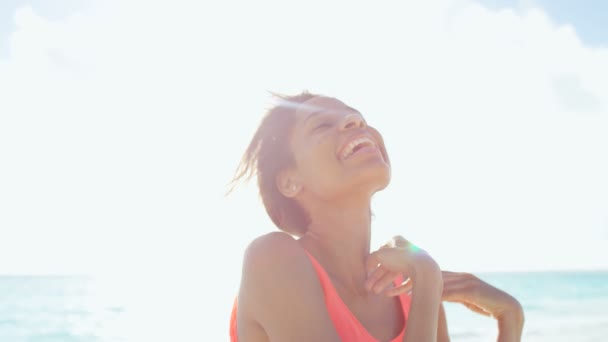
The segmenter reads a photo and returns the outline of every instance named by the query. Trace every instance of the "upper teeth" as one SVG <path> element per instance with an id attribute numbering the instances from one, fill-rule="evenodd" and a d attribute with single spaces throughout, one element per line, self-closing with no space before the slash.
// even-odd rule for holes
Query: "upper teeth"
<path id="1" fill-rule="evenodd" d="M 372 139 L 366 137 L 362 137 L 354 140 L 349 143 L 343 150 L 341 157 L 343 159 L 347 158 L 354 153 L 353 152 L 353 151 L 355 147 L 361 144 L 368 144 L 372 146 L 372 147 L 376 147 L 376 145 Z"/>

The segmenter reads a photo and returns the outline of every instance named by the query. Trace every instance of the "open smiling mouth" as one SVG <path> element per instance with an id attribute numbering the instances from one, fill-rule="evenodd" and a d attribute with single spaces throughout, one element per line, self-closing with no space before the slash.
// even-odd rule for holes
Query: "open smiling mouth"
<path id="1" fill-rule="evenodd" d="M 377 152 L 381 152 L 374 140 L 367 136 L 363 136 L 353 140 L 346 145 L 342 150 L 339 156 L 341 160 L 345 160 L 356 154 L 365 153 Z"/>

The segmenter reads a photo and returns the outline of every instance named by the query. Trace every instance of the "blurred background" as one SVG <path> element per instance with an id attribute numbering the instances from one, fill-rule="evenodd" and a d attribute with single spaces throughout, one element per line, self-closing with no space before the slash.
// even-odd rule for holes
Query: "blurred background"
<path id="1" fill-rule="evenodd" d="M 227 185 L 265 109 L 273 103 L 268 91 L 291 94 L 304 90 L 336 97 L 357 109 L 384 135 L 393 168 L 392 184 L 374 198 L 374 248 L 398 233 L 426 249 L 444 269 L 472 272 L 515 295 L 526 309 L 525 341 L 603 341 L 608 335 L 608 106 L 608 3 L 601 1 L 432 0 L 375 2 L 191 1 L 2 0 L 0 10 L 0 341 L 140 341 L 144 340 L 227 341 L 229 312 L 239 285 L 243 251 L 254 237 L 275 230 L 258 198 L 254 181 L 226 197 Z M 452 341 L 490 341 L 496 337 L 496 323 L 455 304 L 447 307 Z"/>

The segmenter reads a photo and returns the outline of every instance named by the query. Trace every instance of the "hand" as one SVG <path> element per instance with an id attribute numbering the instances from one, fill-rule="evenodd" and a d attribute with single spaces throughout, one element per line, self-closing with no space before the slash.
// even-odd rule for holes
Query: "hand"
<path id="1" fill-rule="evenodd" d="M 497 319 L 499 323 L 499 341 L 520 341 L 524 320 L 523 310 L 520 304 L 516 299 L 505 292 L 488 284 L 471 274 L 467 273 L 458 273 L 443 271 L 443 291 L 442 300 L 450 302 L 461 303 L 471 310 L 480 314 L 493 317 Z"/>
<path id="2" fill-rule="evenodd" d="M 519 313 L 523 311 L 520 304 L 516 299 L 505 292 L 498 289 L 485 282 L 473 275 L 468 273 L 458 273 L 446 271 L 442 271 L 443 281 L 444 286 L 443 291 L 442 300 L 450 302 L 461 303 L 471 310 L 484 315 L 494 317 L 498 319 L 502 318 L 506 315 Z"/>
<path id="3" fill-rule="evenodd" d="M 378 250 L 370 254 L 367 260 L 367 271 L 368 275 L 365 286 L 368 291 L 372 291 L 377 294 L 383 293 L 387 296 L 396 296 L 412 290 L 415 284 L 424 280 L 425 284 L 428 283 L 431 287 L 434 285 L 441 289 L 441 278 L 438 265 L 425 251 L 412 244 L 404 238 L 400 236 L 396 236 Z M 403 275 L 407 280 L 399 286 L 392 287 L 394 280 Z"/>

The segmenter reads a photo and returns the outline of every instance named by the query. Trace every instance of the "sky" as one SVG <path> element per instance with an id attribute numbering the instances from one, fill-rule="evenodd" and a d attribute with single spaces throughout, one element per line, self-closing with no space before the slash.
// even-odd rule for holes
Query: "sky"
<path id="1" fill-rule="evenodd" d="M 492 9 L 511 9 L 516 11 L 522 13 L 529 9 L 534 8 L 542 9 L 550 16 L 552 21 L 559 25 L 570 25 L 575 27 L 578 36 L 582 42 L 589 46 L 604 47 L 608 45 L 607 41 L 608 27 L 605 22 L 605 15 L 608 11 L 608 3 L 601 0 L 581 0 L 577 1 L 563 0 L 481 0 L 480 3 Z"/>
<path id="2" fill-rule="evenodd" d="M 224 197 L 235 168 L 265 109 L 272 103 L 268 91 L 292 94 L 305 90 L 337 97 L 358 110 L 384 135 L 393 168 L 391 186 L 374 197 L 373 246 L 379 246 L 395 234 L 402 235 L 428 251 L 445 270 L 471 271 L 591 270 L 608 268 L 608 72 L 607 23 L 598 19 L 604 2 L 452 0 L 383 3 L 311 1 L 297 7 L 278 1 L 205 3 L 179 0 L 164 4 L 139 1 L 59 1 L 55 2 L 10 0 L 0 4 L 0 274 L 84 274 L 122 276 L 169 274 L 189 280 L 179 284 L 190 291 L 204 285 L 207 292 L 229 301 L 237 290 L 243 251 L 253 238 L 276 229 L 264 212 L 253 182 Z M 225 318 L 228 308 L 223 305 L 218 315 Z"/>

